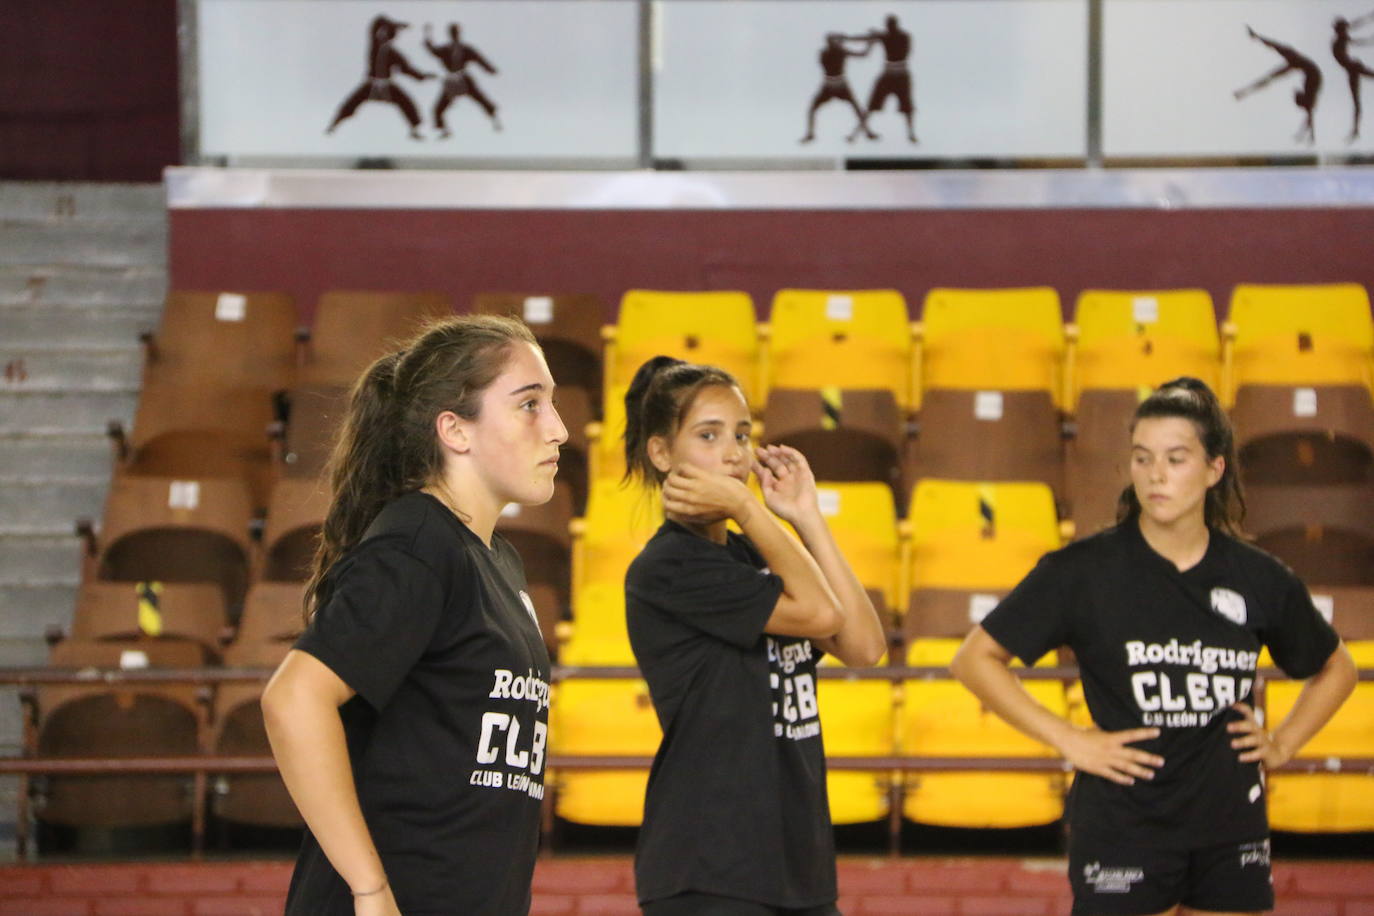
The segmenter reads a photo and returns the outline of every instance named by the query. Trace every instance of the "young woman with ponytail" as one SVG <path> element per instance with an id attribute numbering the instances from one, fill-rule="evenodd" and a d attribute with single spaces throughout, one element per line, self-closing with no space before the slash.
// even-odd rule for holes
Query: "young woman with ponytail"
<path id="1" fill-rule="evenodd" d="M 530 331 L 516 320 L 474 316 L 437 322 L 402 349 L 378 359 L 356 383 L 328 471 L 332 498 L 305 598 L 307 629 L 268 684 L 261 700 L 269 737 L 284 780 L 308 827 L 288 895 L 287 914 L 486 914 L 500 916 L 527 913 L 539 829 L 548 702 L 549 661 L 528 596 L 519 556 L 493 528 L 504 505 L 545 503 L 553 493 L 559 448 L 568 435 L 552 402 L 554 382 Z"/>
<path id="2" fill-rule="evenodd" d="M 1193 378 L 1168 381 L 1139 405 L 1131 427 L 1130 484 L 1121 495 L 1116 526 L 1047 555 L 966 640 L 952 664 L 954 675 L 1009 724 L 1058 750 L 1077 771 L 1069 806 L 1069 873 L 1076 914 L 1244 914 L 1273 908 L 1264 770 L 1287 762 L 1329 720 L 1352 690 L 1357 676 L 1351 657 L 1295 575 L 1275 559 L 1238 538 L 1244 508 L 1231 425 L 1210 388 Z M 1092 726 L 1079 728 L 1034 701 L 1007 667 L 1014 656 L 1028 665 L 1063 644 L 1077 655 Z M 1285 673 L 1308 681 L 1290 713 L 1270 733 L 1251 706 L 1258 660 L 1265 647 Z"/>
<path id="3" fill-rule="evenodd" d="M 835 862 L 816 698 L 816 664 L 823 651 L 854 665 L 874 665 L 886 649 L 884 630 L 865 592 L 836 546 L 818 507 L 815 482 L 804 456 L 789 447 L 750 448 L 750 413 L 736 381 L 722 370 L 658 356 L 640 368 L 626 394 L 625 451 L 629 476 L 661 492 L 666 521 L 630 566 L 626 579 L 627 622 L 631 643 L 665 734 L 650 775 L 636 861 L 637 894 L 646 916 L 836 914 Z M 746 486 L 752 469 L 760 481 L 762 505 Z M 786 532 L 778 518 L 792 525 L 801 542 Z M 726 530 L 732 519 L 744 536 Z"/>

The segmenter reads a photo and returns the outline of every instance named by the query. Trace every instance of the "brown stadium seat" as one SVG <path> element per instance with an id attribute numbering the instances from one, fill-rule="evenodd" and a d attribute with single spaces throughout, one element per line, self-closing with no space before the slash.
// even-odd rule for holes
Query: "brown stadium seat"
<path id="1" fill-rule="evenodd" d="M 309 385 L 332 385 L 348 388 L 374 359 L 395 349 L 418 332 L 427 321 L 452 315 L 454 309 L 443 294 L 432 292 L 393 292 L 333 290 L 323 293 L 317 303 L 299 375 L 301 383 Z"/>
<path id="2" fill-rule="evenodd" d="M 93 578 L 105 581 L 128 582 L 154 581 L 211 583 L 220 586 L 231 613 L 238 608 L 247 586 L 252 550 L 249 533 L 252 510 L 248 488 L 242 481 L 227 479 L 177 479 L 120 475 L 111 484 L 94 561 Z"/>
<path id="3" fill-rule="evenodd" d="M 573 488 L 563 481 L 561 470 L 550 502 L 536 506 L 508 505 L 497 523 L 497 530 L 510 541 L 520 555 L 524 566 L 528 587 L 545 640 L 552 652 L 556 646 L 555 629 L 559 621 L 568 618 L 571 600 L 571 537 L 569 525 L 575 515 Z"/>
<path id="4" fill-rule="evenodd" d="M 1076 537 L 1086 537 L 1115 524 L 1118 496 L 1129 483 L 1130 426 L 1142 393 L 1131 390 L 1086 390 L 1079 395 L 1074 437 L 1067 443 L 1065 459 L 1066 490 Z"/>
<path id="5" fill-rule="evenodd" d="M 517 316 L 523 319 L 539 340 L 554 379 L 560 388 L 580 388 L 587 392 L 589 404 L 600 403 L 602 379 L 602 327 L 608 320 L 607 308 L 599 298 L 590 294 L 531 294 L 488 292 L 474 297 L 472 310 L 476 313 Z"/>
<path id="6" fill-rule="evenodd" d="M 72 639 L 136 644 L 152 639 L 189 641 L 205 650 L 205 663 L 217 663 L 228 621 L 224 593 L 214 584 L 158 582 L 96 582 L 83 583 L 79 591 L 70 633 Z"/>
<path id="7" fill-rule="evenodd" d="M 771 388 L 763 415 L 763 438 L 766 443 L 793 446 L 805 455 L 817 479 L 840 482 L 877 481 L 896 486 L 905 427 L 894 392 L 887 390 L 794 389 Z"/>
<path id="8" fill-rule="evenodd" d="M 1267 484 L 1317 485 L 1347 483 L 1368 479 L 1374 463 L 1374 403 L 1368 389 L 1358 385 L 1325 387 L 1248 385 L 1239 389 L 1231 415 L 1236 431 L 1241 466 L 1248 481 Z"/>
<path id="9" fill-rule="evenodd" d="M 305 586 L 302 582 L 264 582 L 256 583 L 249 589 L 235 635 L 235 642 L 245 644 L 276 641 L 293 642 L 303 630 L 302 608 Z"/>
<path id="10" fill-rule="evenodd" d="M 228 822 L 265 827 L 300 827 L 304 823 L 277 773 L 212 774 L 212 811 L 219 818 Z M 260 700 L 264 684 L 260 682 L 225 683 L 217 690 L 211 740 L 212 753 L 226 756 L 271 756 L 271 751 L 263 723 Z M 249 643 L 239 641 L 225 652 L 226 667 L 247 668 L 275 668 L 292 648 L 289 643 L 280 641 Z"/>
<path id="11" fill-rule="evenodd" d="M 329 505 L 329 494 L 325 483 L 319 479 L 298 477 L 282 477 L 273 488 L 263 535 L 263 563 L 261 578 L 271 581 L 302 581 L 308 580 L 320 533 Z"/>
<path id="12" fill-rule="evenodd" d="M 1287 564 L 1313 589 L 1329 586 L 1374 586 L 1374 517 L 1369 510 L 1374 504 L 1374 484 L 1359 483 L 1333 486 L 1268 486 L 1246 485 L 1247 512 L 1244 527 L 1260 547 L 1276 555 Z"/>
<path id="13" fill-rule="evenodd" d="M 113 687 L 101 683 L 95 686 L 56 686 L 39 688 L 37 701 L 39 718 L 37 736 L 30 753 L 58 757 L 191 756 L 201 752 L 207 715 L 193 685 L 127 684 Z M 40 821 L 58 825 L 96 827 L 136 827 L 172 824 L 191 820 L 194 802 L 193 781 L 189 775 L 107 774 L 48 776 L 37 799 L 36 814 Z M 150 640 L 135 647 L 121 643 L 69 639 L 54 646 L 48 664 L 62 668 L 190 668 L 202 665 L 203 650 L 187 640 Z"/>
<path id="14" fill-rule="evenodd" d="M 1347 642 L 1364 641 L 1374 641 L 1374 587 L 1362 586 L 1315 586 L 1310 589 L 1313 602 L 1322 614 L 1327 617 L 1342 638 Z"/>
<path id="15" fill-rule="evenodd" d="M 927 389 L 923 396 L 919 432 L 907 447 L 903 476 L 909 487 L 924 478 L 960 480 L 1023 480 L 1043 482 L 1057 494 L 1063 493 L 1062 438 L 1058 412 L 1045 391 Z"/>
<path id="16" fill-rule="evenodd" d="M 318 478 L 324 470 L 348 405 L 350 388 L 344 385 L 320 384 L 316 385 L 296 385 L 287 392 L 283 399 L 285 422 L 274 430 L 274 435 L 279 435 L 281 456 L 277 469 L 279 476 L 312 479 Z"/>
<path id="17" fill-rule="evenodd" d="M 296 310 L 290 297 L 277 293 L 229 293 L 176 291 L 169 294 L 160 329 L 148 339 L 143 384 L 132 432 L 127 438 L 116 423 L 110 430 L 120 443 L 126 471 L 148 475 L 180 475 L 206 477 L 244 477 L 253 482 L 259 499 L 264 497 L 270 453 L 266 430 L 275 419 L 274 398 L 289 385 L 294 366 Z"/>

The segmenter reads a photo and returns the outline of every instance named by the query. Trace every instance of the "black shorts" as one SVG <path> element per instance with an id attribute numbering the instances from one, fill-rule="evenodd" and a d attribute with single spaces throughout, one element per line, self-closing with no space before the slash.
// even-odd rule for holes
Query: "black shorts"
<path id="1" fill-rule="evenodd" d="M 1143 849 L 1076 835 L 1069 839 L 1069 876 L 1074 898 L 1073 916 L 1139 916 L 1165 911 L 1181 903 L 1195 910 L 1246 912 L 1266 911 L 1274 907 L 1269 840 L 1226 844 L 1189 850 Z"/>
<path id="2" fill-rule="evenodd" d="M 803 908 L 783 908 L 732 898 L 694 892 L 690 892 L 649 902 L 641 906 L 643 916 L 841 916 L 840 911 L 832 904 Z"/>

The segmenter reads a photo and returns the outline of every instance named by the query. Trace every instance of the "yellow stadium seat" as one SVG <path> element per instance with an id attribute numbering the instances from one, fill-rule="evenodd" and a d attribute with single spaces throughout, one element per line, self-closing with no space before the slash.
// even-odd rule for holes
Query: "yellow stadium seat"
<path id="1" fill-rule="evenodd" d="M 1333 773 L 1317 774 L 1274 773 L 1268 777 L 1269 819 L 1273 829 L 1306 833 L 1374 831 L 1374 778 L 1364 773 Z M 1301 750 L 1298 760 L 1346 757 L 1374 757 L 1374 681 L 1358 683 L 1354 692 L 1322 730 Z M 1272 729 L 1290 712 L 1303 685 L 1295 681 L 1269 681 L 1266 690 L 1266 721 Z M 1347 644 L 1358 667 L 1365 669 L 1374 668 L 1374 642 L 1352 642 Z M 1261 665 L 1273 663 L 1261 658 Z"/>
<path id="2" fill-rule="evenodd" d="M 785 289 L 774 295 L 766 346 L 765 371 L 760 400 L 774 387 L 813 390 L 829 387 L 843 389 L 885 389 L 893 392 L 900 407 L 909 409 L 913 404 L 911 370 L 912 332 L 906 301 L 897 290 L 836 291 Z"/>
<path id="3" fill-rule="evenodd" d="M 663 522 L 661 499 L 657 493 L 633 483 L 622 486 L 618 480 L 601 478 L 591 482 L 586 515 L 573 521 L 572 574 L 573 602 L 577 604 L 577 594 L 588 585 L 603 582 L 623 586 L 625 572 L 629 564 Z"/>
<path id="4" fill-rule="evenodd" d="M 1371 357 L 1374 352 L 1374 323 L 1371 319 L 1369 297 L 1363 286 L 1349 283 L 1302 286 L 1238 285 L 1233 292 L 1226 327 L 1229 345 L 1229 379 L 1224 396 L 1228 405 L 1235 402 L 1236 393 L 1246 385 L 1309 386 L 1371 386 Z"/>
<path id="5" fill-rule="evenodd" d="M 888 757 L 896 754 L 893 683 L 886 680 L 863 679 L 843 680 L 826 678 L 818 686 L 818 703 L 826 754 L 832 757 Z M 890 810 L 890 772 L 881 770 L 863 771 L 829 768 L 827 786 L 832 823 L 840 824 L 866 823 L 886 819 Z M 821 660 L 822 667 L 839 667 L 839 661 L 828 655 Z"/>
<path id="6" fill-rule="evenodd" d="M 618 482 L 624 475 L 626 468 L 624 456 L 624 437 L 626 425 L 626 415 L 624 399 L 628 384 L 608 388 L 602 409 L 602 420 L 588 425 L 588 472 L 590 481 L 603 479 Z"/>
<path id="7" fill-rule="evenodd" d="M 604 365 L 606 374 L 604 388 L 608 395 L 628 386 L 640 364 L 657 355 L 666 355 L 721 368 L 733 374 L 749 397 L 757 391 L 758 338 L 756 313 L 750 296 L 742 292 L 676 292 L 629 290 L 621 300 L 617 324 L 604 331 L 607 341 Z"/>
<path id="8" fill-rule="evenodd" d="M 1062 816 L 1066 780 L 1063 774 L 963 772 L 921 772 L 909 776 L 903 807 L 904 817 L 921 824 L 975 828 L 1013 828 L 1053 823 Z M 903 755 L 933 757 L 1003 757 L 1056 758 L 1056 751 L 1025 736 L 982 707 L 976 696 L 954 680 L 905 681 L 899 742 Z M 908 663 L 913 666 L 948 665 L 961 641 L 951 639 L 917 639 L 908 649 Z M 1064 687 L 1056 681 L 1026 680 L 1026 690 L 1058 716 L 1067 714 Z"/>
<path id="9" fill-rule="evenodd" d="M 653 757 L 661 740 L 661 730 L 644 680 L 569 679 L 557 684 L 550 709 L 549 744 L 551 755 L 574 755 Z M 641 823 L 648 770 L 589 770 L 565 768 L 554 773 L 555 814 L 571 822 L 603 826 L 636 826 Z"/>
<path id="10" fill-rule="evenodd" d="M 982 483 L 928 479 L 920 481 L 913 492 L 907 524 L 910 534 L 908 559 L 905 564 L 909 588 L 986 589 L 1010 588 L 1031 569 L 1042 554 L 1061 545 L 1052 491 L 1045 484 L 1018 482 Z"/>
<path id="11" fill-rule="evenodd" d="M 1054 403 L 1062 407 L 1062 379 L 1065 339 L 1059 295 L 1050 287 L 1016 289 L 932 289 L 925 298 L 920 326 L 920 377 L 915 399 L 918 407 L 924 391 L 932 389 L 1020 391 L 1043 391 L 1049 393 Z"/>
<path id="12" fill-rule="evenodd" d="M 1204 290 L 1123 291 L 1088 290 L 1080 294 L 1076 303 L 1071 348 L 1072 366 L 1066 407 L 1073 411 L 1084 390 L 1136 390 L 1142 387 L 1153 387 L 1178 376 L 1194 376 L 1216 389 L 1220 375 L 1220 343 L 1211 296 Z"/>
<path id="13" fill-rule="evenodd" d="M 899 608 L 900 546 L 895 504 L 891 488 L 883 483 L 844 483 L 822 482 L 817 485 L 818 502 L 839 547 L 859 580 L 870 593 L 881 597 L 884 606 L 878 609 L 890 613 Z"/>

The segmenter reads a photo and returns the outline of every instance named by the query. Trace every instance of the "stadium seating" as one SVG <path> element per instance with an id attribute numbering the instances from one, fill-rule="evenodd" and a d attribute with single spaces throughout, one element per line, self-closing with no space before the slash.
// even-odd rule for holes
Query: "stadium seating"
<path id="1" fill-rule="evenodd" d="M 321 530 L 329 507 L 329 492 L 324 482 L 315 478 L 283 477 L 274 485 L 263 531 L 263 563 L 259 578 L 271 581 L 299 581 L 309 578 Z"/>
<path id="2" fill-rule="evenodd" d="M 591 404 L 600 403 L 602 378 L 601 356 L 603 343 L 600 330 L 606 323 L 606 308 L 599 298 L 590 294 L 529 294 L 492 292 L 479 294 L 473 301 L 473 313 L 511 315 L 521 318 L 533 331 L 543 350 L 552 375 L 560 389 L 577 388 L 587 391 Z"/>
<path id="3" fill-rule="evenodd" d="M 911 327 L 906 301 L 897 290 L 840 291 L 784 289 L 773 298 L 765 339 L 762 387 L 756 396 L 762 401 L 775 388 L 813 390 L 824 388 L 891 391 L 904 411 L 913 406 L 911 363 L 912 342 Z"/>
<path id="4" fill-rule="evenodd" d="M 245 644 L 276 641 L 293 642 L 303 628 L 302 604 L 306 584 L 299 582 L 271 582 L 259 581 L 249 589 L 235 634 L 235 642 Z"/>
<path id="5" fill-rule="evenodd" d="M 277 419 L 273 397 L 288 386 L 294 364 L 296 311 L 290 297 L 275 293 L 228 293 L 173 291 L 168 297 L 159 331 L 147 338 L 142 392 L 130 436 L 115 422 L 110 427 L 124 454 L 121 470 L 135 474 L 241 478 L 249 481 L 259 505 L 265 500 L 269 454 L 267 429 Z"/>
<path id="6" fill-rule="evenodd" d="M 330 290 L 320 296 L 306 337 L 305 354 L 298 376 L 299 383 L 310 385 L 333 385 L 349 387 L 373 360 L 396 349 L 419 332 L 427 322 L 452 315 L 452 305 L 444 295 L 432 292 L 397 292 Z"/>
<path id="7" fill-rule="evenodd" d="M 904 446 L 906 425 L 893 392 L 888 390 L 836 388 L 800 389 L 774 387 L 769 392 L 763 415 L 763 438 L 766 443 L 788 445 L 803 452 L 817 478 L 834 481 L 883 481 L 895 487 L 899 483 L 900 461 Z"/>
<path id="8" fill-rule="evenodd" d="M 1331 772 L 1314 774 L 1273 773 L 1268 778 L 1269 816 L 1272 829 L 1309 833 L 1353 832 L 1374 830 L 1374 781 L 1368 774 Z M 1374 681 L 1358 683 L 1354 692 L 1333 717 L 1300 752 L 1298 760 L 1348 757 L 1371 757 L 1374 732 Z M 1304 684 L 1293 681 L 1272 681 L 1267 684 L 1267 720 L 1272 726 L 1282 721 L 1295 702 Z M 1374 642 L 1353 642 L 1348 644 L 1357 666 L 1365 670 L 1374 668 Z"/>
<path id="9" fill-rule="evenodd" d="M 188 641 L 203 651 L 201 664 L 218 662 L 228 619 L 223 591 L 213 584 L 148 582 L 93 582 L 84 583 L 80 588 L 69 634 L 71 639 L 115 642 L 135 647 L 150 639 Z"/>
<path id="10" fill-rule="evenodd" d="M 508 505 L 497 522 L 497 530 L 512 543 L 522 560 L 528 587 L 544 637 L 551 651 L 557 650 L 556 632 L 558 623 L 569 616 L 571 605 L 571 537 L 569 528 L 574 514 L 572 486 L 563 481 L 561 469 L 551 501 L 539 506 Z"/>
<path id="11" fill-rule="evenodd" d="M 193 684 L 129 684 L 116 687 L 97 684 L 41 687 L 38 691 L 38 724 L 36 740 L 26 753 L 56 757 L 83 757 L 190 756 L 202 752 L 207 715 Z M 68 775 L 47 777 L 37 801 L 36 813 L 40 821 L 54 825 L 107 828 L 165 825 L 191 821 L 194 796 L 189 776 L 114 773 L 97 775 Z M 135 646 L 118 642 L 67 639 L 54 646 L 48 664 L 58 668 L 196 668 L 206 661 L 202 648 L 187 640 L 146 640 Z"/>
<path id="12" fill-rule="evenodd" d="M 278 828 L 301 827 L 303 822 L 278 773 L 212 774 L 212 812 L 226 822 Z M 230 683 L 221 684 L 216 691 L 210 741 L 212 753 L 228 756 L 263 757 L 271 754 L 260 705 L 263 683 Z M 249 642 L 241 639 L 226 650 L 225 663 L 228 667 L 275 668 L 291 648 L 290 643 L 282 641 Z"/>
<path id="13" fill-rule="evenodd" d="M 213 582 L 221 587 L 231 614 L 235 613 L 246 591 L 253 549 L 249 539 L 251 502 L 246 483 L 232 479 L 183 480 L 123 475 L 113 480 L 107 499 L 94 565 L 94 578 L 107 581 Z"/>
<path id="14" fill-rule="evenodd" d="M 976 480 L 1039 480 L 1061 492 L 1063 477 L 1060 415 L 1065 339 L 1058 294 L 1050 288 L 987 290 L 932 289 L 926 296 L 918 339 L 919 434 L 912 442 L 904 462 L 907 485 L 924 477 Z"/>
<path id="15" fill-rule="evenodd" d="M 675 292 L 631 290 L 623 295 L 616 323 L 605 330 L 604 389 L 608 398 L 627 387 L 640 365 L 656 355 L 665 355 L 719 367 L 731 373 L 738 381 L 752 404 L 758 392 L 756 371 L 759 347 L 755 310 L 751 298 L 743 292 Z"/>

